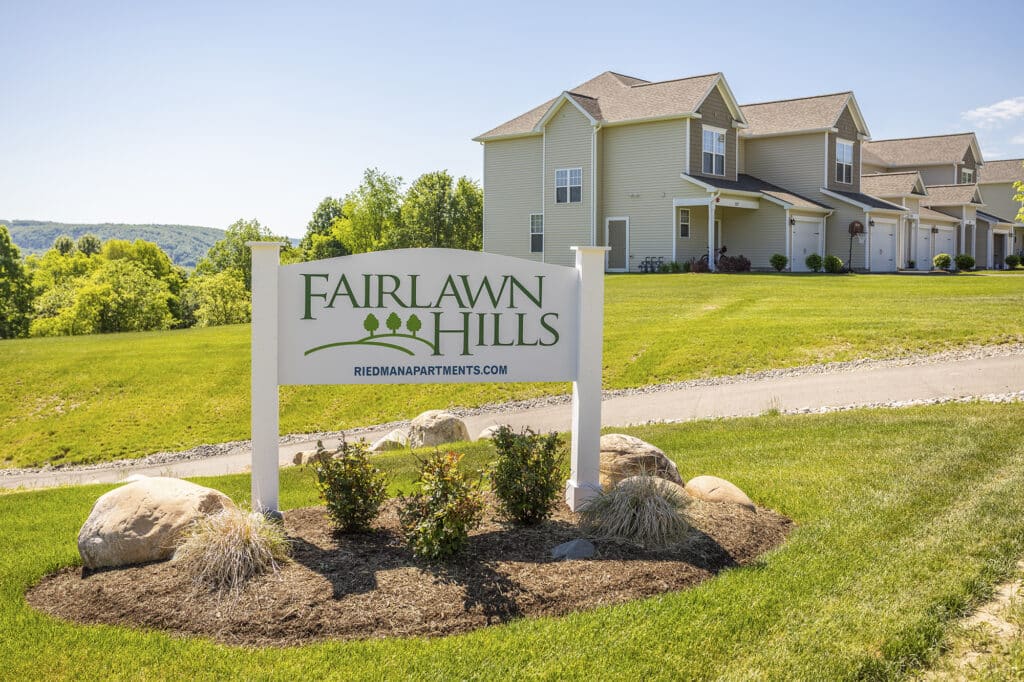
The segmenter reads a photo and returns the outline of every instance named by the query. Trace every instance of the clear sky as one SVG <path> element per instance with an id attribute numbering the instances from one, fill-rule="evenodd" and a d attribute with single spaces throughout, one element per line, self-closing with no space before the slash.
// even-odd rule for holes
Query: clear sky
<path id="1" fill-rule="evenodd" d="M 723 71 L 741 104 L 854 89 L 874 139 L 976 130 L 986 159 L 1024 157 L 1024 59 L 1020 50 L 1020 9 L 1016 2 L 886 2 L 779 4 L 756 2 L 502 2 L 357 2 L 66 2 L 0 0 L 0 218 L 93 222 L 180 223 L 224 227 L 240 217 L 256 218 L 276 232 L 300 237 L 315 206 L 325 195 L 341 196 L 358 185 L 364 168 L 376 167 L 410 181 L 423 172 L 446 168 L 454 175 L 482 176 L 482 150 L 470 138 L 608 69 L 653 81 Z"/>

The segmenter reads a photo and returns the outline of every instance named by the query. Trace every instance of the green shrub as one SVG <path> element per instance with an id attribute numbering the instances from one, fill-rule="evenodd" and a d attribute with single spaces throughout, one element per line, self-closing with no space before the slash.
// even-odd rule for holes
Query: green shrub
<path id="1" fill-rule="evenodd" d="M 971 270 L 975 265 L 975 259 L 968 254 L 961 253 L 956 256 L 954 261 L 957 269 L 963 271 Z"/>
<path id="2" fill-rule="evenodd" d="M 683 271 L 683 269 L 680 263 L 676 261 L 672 261 L 668 263 L 669 271 L 671 273 L 679 273 Z"/>
<path id="3" fill-rule="evenodd" d="M 1014 269 L 1018 267 L 1021 262 L 1021 257 L 1015 254 L 1011 254 L 1005 257 L 1005 263 L 1010 269 Z"/>
<path id="4" fill-rule="evenodd" d="M 399 519 L 406 540 L 414 555 L 422 559 L 435 560 L 447 558 L 462 550 L 467 544 L 469 531 L 479 525 L 483 509 L 483 499 L 477 486 L 465 478 L 458 466 L 461 455 L 451 452 L 437 452 L 422 463 L 414 495 L 400 497 Z"/>
<path id="5" fill-rule="evenodd" d="M 823 267 L 826 273 L 839 273 L 843 271 L 843 261 L 838 257 L 834 255 L 827 255 L 823 261 Z"/>
<path id="6" fill-rule="evenodd" d="M 692 262 L 690 261 L 685 261 L 682 265 L 682 272 L 685 273 L 690 273 L 692 270 Z"/>
<path id="7" fill-rule="evenodd" d="M 581 525 L 589 533 L 600 538 L 626 542 L 647 548 L 663 548 L 685 539 L 690 526 L 682 511 L 688 502 L 685 494 L 668 485 L 663 479 L 648 475 L 639 475 L 624 480 L 608 491 L 603 491 L 586 503 L 580 510 Z"/>
<path id="8" fill-rule="evenodd" d="M 770 259 L 770 263 L 776 271 L 781 272 L 788 266 L 788 259 L 784 254 L 774 253 Z"/>
<path id="9" fill-rule="evenodd" d="M 724 255 L 720 257 L 717 265 L 720 272 L 749 272 L 751 269 L 751 261 L 742 255 L 736 256 L 726 256 Z"/>
<path id="10" fill-rule="evenodd" d="M 816 273 L 821 271 L 823 267 L 823 258 L 818 254 L 812 252 L 805 260 L 805 264 L 807 268 Z"/>
<path id="11" fill-rule="evenodd" d="M 335 526 L 343 532 L 366 532 L 376 517 L 386 496 L 387 480 L 385 475 L 370 463 L 365 444 L 342 441 L 338 451 L 328 452 L 318 440 L 317 451 L 310 464 L 316 476 L 316 486 L 321 498 L 326 504 L 328 515 Z"/>
<path id="12" fill-rule="evenodd" d="M 527 525 L 539 523 L 549 517 L 564 487 L 562 467 L 564 456 L 563 445 L 557 433 L 539 434 L 527 429 L 521 433 L 517 433 L 503 425 L 492 438 L 498 456 L 490 475 L 493 490 L 499 501 L 500 510 L 505 517 L 515 522 Z"/>
<path id="13" fill-rule="evenodd" d="M 253 576 L 278 570 L 279 564 L 287 561 L 290 553 L 290 544 L 284 534 L 282 525 L 259 513 L 231 507 L 198 520 L 185 531 L 172 559 L 198 585 L 217 591 L 237 591 Z"/>
<path id="14" fill-rule="evenodd" d="M 953 262 L 950 254 L 940 253 L 934 256 L 933 263 L 934 268 L 944 270 L 948 270 Z"/>

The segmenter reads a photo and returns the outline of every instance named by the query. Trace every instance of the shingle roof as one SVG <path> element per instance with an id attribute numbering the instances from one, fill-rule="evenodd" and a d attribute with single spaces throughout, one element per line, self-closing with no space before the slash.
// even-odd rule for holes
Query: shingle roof
<path id="1" fill-rule="evenodd" d="M 976 143 L 973 133 L 907 138 L 865 142 L 862 148 L 864 162 L 891 167 L 901 167 L 949 163 L 957 163 L 963 160 L 972 143 Z"/>
<path id="2" fill-rule="evenodd" d="M 854 202 L 876 209 L 903 211 L 908 210 L 901 206 L 863 193 L 834 190 L 827 190 L 827 192 L 844 197 Z M 826 192 L 826 190 L 821 191 Z"/>
<path id="3" fill-rule="evenodd" d="M 978 183 L 1006 183 L 1018 181 L 1024 181 L 1024 159 L 1004 159 L 1006 160 L 989 161 L 979 170 L 978 177 Z"/>
<path id="4" fill-rule="evenodd" d="M 698 181 L 726 191 L 757 192 L 775 198 L 799 208 L 818 209 L 831 209 L 831 207 L 777 186 L 750 175 L 738 174 L 736 181 L 702 176 L 694 179 Z"/>
<path id="5" fill-rule="evenodd" d="M 851 96 L 852 92 L 843 92 L 826 95 L 743 105 L 741 111 L 748 122 L 748 128 L 741 134 L 746 137 L 825 129 L 834 127 Z"/>
<path id="6" fill-rule="evenodd" d="M 909 172 L 868 174 L 861 175 L 861 189 L 867 194 L 879 197 L 900 197 L 913 194 L 924 196 L 925 194 L 917 190 L 921 175 L 916 171 Z"/>
<path id="7" fill-rule="evenodd" d="M 975 199 L 978 189 L 975 184 L 960 184 L 958 185 L 945 185 L 927 186 L 928 197 L 922 198 L 922 206 L 949 206 L 969 204 L 980 204 Z"/>
<path id="8" fill-rule="evenodd" d="M 931 221 L 939 220 L 958 223 L 959 219 L 942 213 L 926 207 L 920 207 L 918 214 L 920 219 Z"/>
<path id="9" fill-rule="evenodd" d="M 598 76 L 569 90 L 566 94 L 597 120 L 606 123 L 619 123 L 628 121 L 691 115 L 696 112 L 705 97 L 723 75 L 718 73 L 653 83 L 611 72 L 604 72 Z M 511 135 L 530 134 L 558 98 L 555 98 L 475 138 L 480 140 Z"/>
<path id="10" fill-rule="evenodd" d="M 1001 218 L 992 214 L 978 210 L 976 213 L 977 217 L 982 219 L 990 223 L 1000 223 L 1013 224 L 1014 221 Z"/>

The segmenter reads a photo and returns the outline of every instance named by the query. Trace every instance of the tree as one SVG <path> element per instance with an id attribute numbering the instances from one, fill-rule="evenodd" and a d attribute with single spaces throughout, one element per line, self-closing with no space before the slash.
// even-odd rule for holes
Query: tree
<path id="1" fill-rule="evenodd" d="M 379 321 L 375 315 L 371 313 L 364 319 L 363 327 L 370 334 L 371 338 L 379 327 Z"/>
<path id="2" fill-rule="evenodd" d="M 455 191 L 454 224 L 454 247 L 469 250 L 482 250 L 483 192 L 479 184 L 464 176 L 459 178 Z"/>
<path id="3" fill-rule="evenodd" d="M 334 244 L 340 244 L 331 231 L 336 220 L 344 217 L 343 205 L 339 199 L 328 196 L 323 199 L 317 207 L 308 223 L 306 232 L 299 244 L 299 248 L 306 254 L 308 260 L 314 259 L 308 257 L 314 248 L 314 237 L 321 236 L 321 251 L 325 241 Z M 317 258 L 330 257 L 332 256 L 317 256 Z M 336 255 L 346 255 L 341 253 Z"/>
<path id="4" fill-rule="evenodd" d="M 409 188 L 402 205 L 402 237 L 400 245 L 404 247 L 429 247 L 480 250 L 482 243 L 482 193 L 476 183 L 465 177 L 460 178 L 456 184 L 448 172 L 443 170 L 422 174 Z"/>
<path id="5" fill-rule="evenodd" d="M 17 245 L 12 242 L 7 226 L 0 223 L 0 340 L 28 335 L 32 306 L 32 292 L 30 276 L 26 271 Z"/>
<path id="6" fill-rule="evenodd" d="M 386 175 L 377 169 L 367 169 L 364 173 L 363 182 L 358 189 L 346 195 L 343 204 L 343 217 L 336 220 L 332 231 L 338 240 L 352 253 L 361 253 L 394 247 L 401 229 L 402 177 Z"/>
<path id="7" fill-rule="evenodd" d="M 227 271 L 234 271 L 244 284 L 247 291 L 251 291 L 251 253 L 245 242 L 254 241 L 279 241 L 286 244 L 283 250 L 282 259 L 286 261 L 295 256 L 291 252 L 290 242 L 287 238 L 274 235 L 256 220 L 249 221 L 242 219 L 228 227 L 224 237 L 213 245 L 205 257 L 197 264 L 196 273 L 202 275 L 210 275 Z"/>
<path id="8" fill-rule="evenodd" d="M 1016 193 L 1014 196 L 1014 201 L 1018 202 L 1020 207 L 1014 220 L 1019 223 L 1024 221 L 1024 181 L 1017 181 L 1013 183 Z M 1024 162 L 1022 162 L 1022 166 L 1024 166 Z"/>
<path id="9" fill-rule="evenodd" d="M 421 320 L 419 318 L 416 314 L 412 314 L 409 318 L 406 324 L 407 329 L 409 330 L 414 337 L 418 334 L 416 333 L 421 330 L 422 326 Z"/>
<path id="10" fill-rule="evenodd" d="M 401 319 L 396 313 L 392 312 L 386 319 L 385 324 L 392 334 L 396 334 L 402 323 Z"/>
<path id="11" fill-rule="evenodd" d="M 54 240 L 52 248 L 54 250 L 60 254 L 66 256 L 71 254 L 75 249 L 75 242 L 69 235 L 60 235 Z"/>
<path id="12" fill-rule="evenodd" d="M 333 233 L 324 235 L 318 234 L 311 235 L 310 247 L 303 251 L 303 259 L 309 261 L 348 255 L 349 251 L 344 243 Z"/>
<path id="13" fill-rule="evenodd" d="M 76 243 L 76 247 L 79 252 L 87 256 L 95 255 L 100 253 L 102 248 L 102 243 L 99 237 L 90 233 L 80 236 Z"/>
<path id="14" fill-rule="evenodd" d="M 251 315 L 250 293 L 246 291 L 239 274 L 228 271 L 211 275 L 194 277 L 188 284 L 188 301 L 195 314 L 196 326 L 205 327 L 249 322 Z"/>

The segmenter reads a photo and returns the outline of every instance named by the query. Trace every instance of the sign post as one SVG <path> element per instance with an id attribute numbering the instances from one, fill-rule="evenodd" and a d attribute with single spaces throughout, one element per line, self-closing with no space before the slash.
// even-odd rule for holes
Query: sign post
<path id="1" fill-rule="evenodd" d="M 252 252 L 252 508 L 269 515 L 279 515 L 278 485 L 279 385 L 572 381 L 573 385 L 571 475 L 566 487 L 566 501 L 573 510 L 598 492 L 605 247 L 576 247 L 576 268 L 484 253 L 447 249 L 408 249 L 362 254 L 280 266 L 278 242 L 248 242 Z"/>

